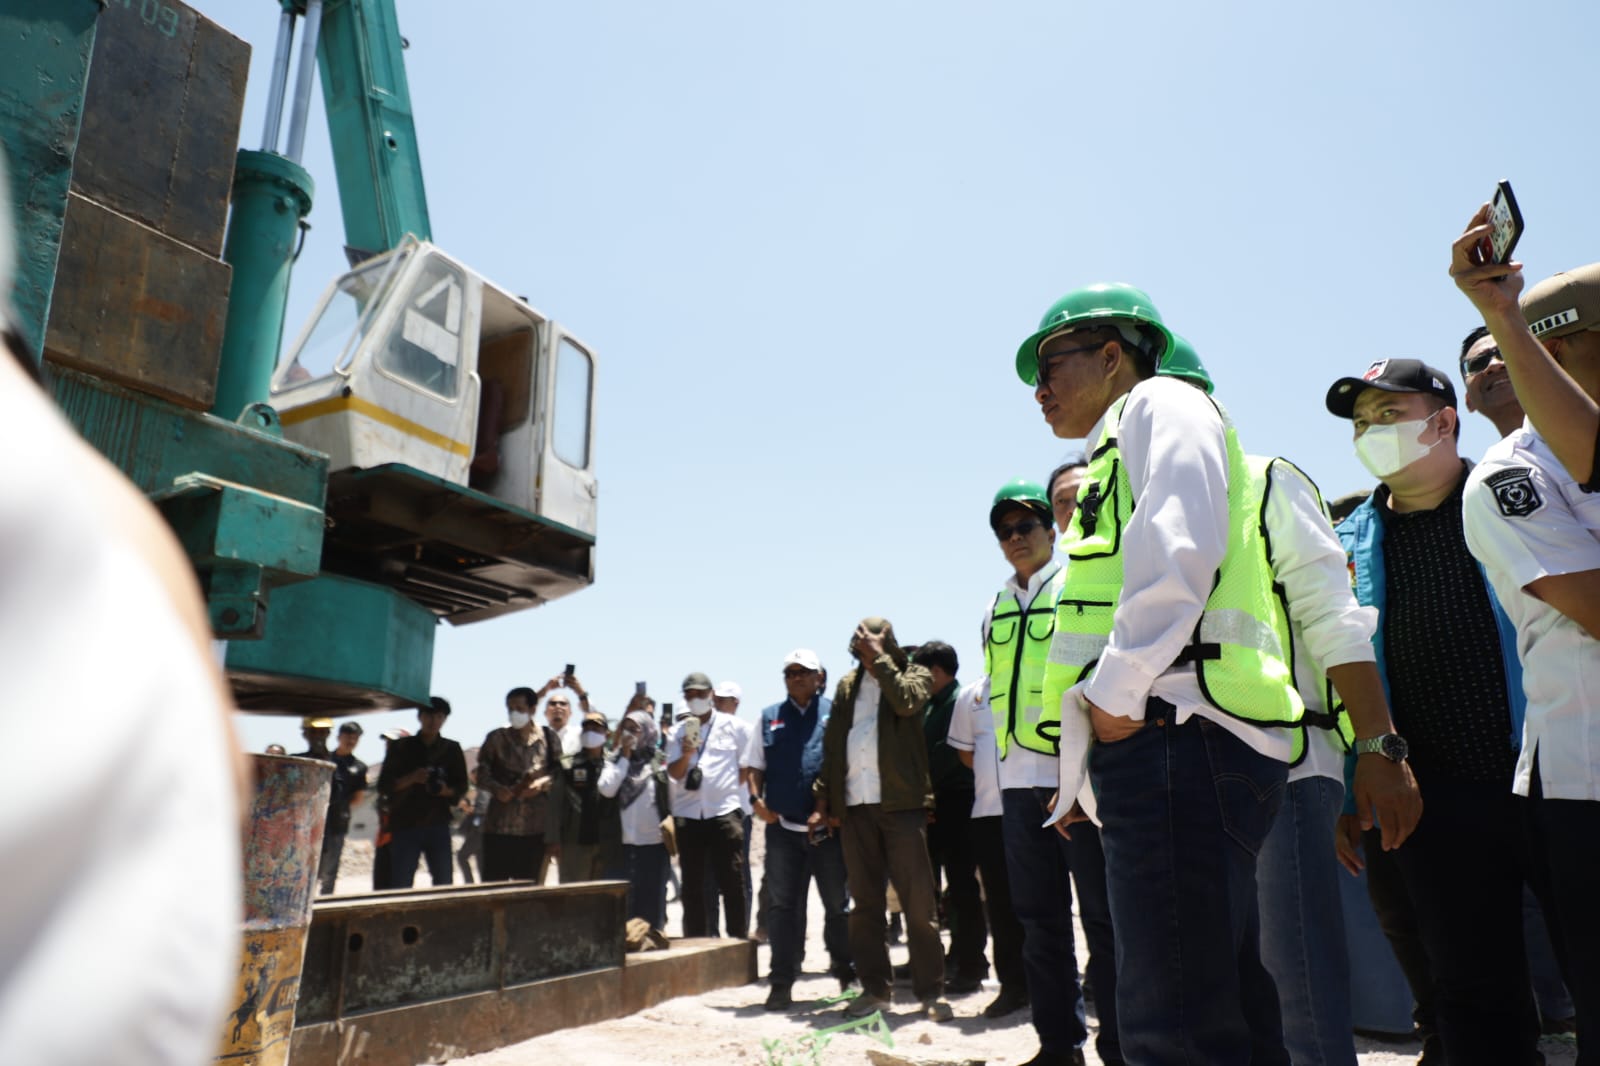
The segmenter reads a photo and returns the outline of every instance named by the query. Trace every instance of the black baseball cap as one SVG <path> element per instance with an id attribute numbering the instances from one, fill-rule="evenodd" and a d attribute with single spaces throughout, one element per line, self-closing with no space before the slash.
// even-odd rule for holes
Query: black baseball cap
<path id="1" fill-rule="evenodd" d="M 1360 377 L 1345 377 L 1338 380 L 1330 387 L 1326 397 L 1326 407 L 1333 415 L 1351 420 L 1356 401 L 1363 390 L 1370 387 L 1398 393 L 1424 393 L 1441 398 L 1453 408 L 1457 406 L 1456 394 L 1448 376 L 1442 372 L 1416 359 L 1386 359 L 1372 363 Z"/>

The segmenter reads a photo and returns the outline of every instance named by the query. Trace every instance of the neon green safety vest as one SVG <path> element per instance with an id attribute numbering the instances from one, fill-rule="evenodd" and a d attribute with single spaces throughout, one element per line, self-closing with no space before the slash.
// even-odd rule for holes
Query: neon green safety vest
<path id="1" fill-rule="evenodd" d="M 994 598 L 985 646 L 986 672 L 990 682 L 990 704 L 995 723 L 995 735 L 1000 757 L 1005 758 L 1012 740 L 1025 749 L 1052 756 L 1059 755 L 1060 701 L 1049 704 L 1041 698 L 1048 655 L 1054 631 L 1056 603 L 1065 579 L 1064 566 L 1042 584 L 1026 607 L 1008 587 Z"/>
<path id="2" fill-rule="evenodd" d="M 1299 724 L 1305 708 L 1294 686 L 1290 660 L 1292 643 L 1285 610 L 1275 589 L 1261 519 L 1265 480 L 1252 477 L 1230 419 L 1218 406 L 1225 430 L 1228 459 L 1228 546 L 1192 639 L 1173 665 L 1193 660 L 1203 698 L 1226 713 L 1257 725 L 1283 727 Z M 1123 534 L 1135 507 L 1129 476 L 1119 454 L 1117 436 L 1126 395 L 1108 408 L 1102 433 L 1089 460 L 1076 511 L 1062 544 L 1069 558 L 1044 685 L 1044 704 L 1058 708 L 1066 690 L 1090 674 L 1109 640 L 1123 584 Z"/>
<path id="3" fill-rule="evenodd" d="M 1298 765 L 1305 757 L 1309 728 L 1330 729 L 1346 752 L 1354 741 L 1354 730 L 1344 705 L 1319 665 L 1314 662 L 1300 663 L 1296 657 L 1296 650 L 1292 641 L 1288 647 L 1291 673 L 1297 681 L 1308 670 L 1321 697 L 1323 712 L 1316 712 L 1307 706 L 1302 721 L 1295 731 L 1291 765 Z M 1246 461 L 1251 478 L 1257 485 L 1252 487 L 1252 493 L 1259 495 L 1261 502 L 1260 518 L 1269 560 L 1272 556 L 1270 538 L 1271 532 L 1267 525 L 1267 509 L 1272 489 L 1272 468 L 1280 464 L 1295 472 L 1312 490 L 1325 517 L 1327 513 L 1320 491 L 1310 477 L 1287 459 L 1248 455 Z M 1284 614 L 1284 624 L 1288 626 L 1286 590 L 1280 582 L 1274 581 L 1275 604 Z"/>

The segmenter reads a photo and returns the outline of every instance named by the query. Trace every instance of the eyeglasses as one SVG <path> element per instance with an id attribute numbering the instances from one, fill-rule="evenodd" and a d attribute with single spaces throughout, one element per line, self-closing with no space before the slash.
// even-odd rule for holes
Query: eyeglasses
<path id="1" fill-rule="evenodd" d="M 1027 518 L 1013 524 L 995 527 L 995 531 L 998 541 L 1003 543 L 1016 534 L 1027 538 L 1033 531 L 1042 527 L 1042 522 L 1033 518 Z"/>
<path id="2" fill-rule="evenodd" d="M 1055 361 L 1072 355 L 1095 351 L 1104 347 L 1110 341 L 1101 341 L 1094 343 L 1071 348 L 1059 349 L 1046 353 L 1041 353 L 1038 357 L 1038 378 L 1041 382 L 1049 377 L 1059 363 Z"/>
<path id="3" fill-rule="evenodd" d="M 1490 347 L 1469 358 L 1463 358 L 1460 363 L 1463 379 L 1482 372 L 1487 369 L 1492 361 L 1501 358 L 1499 347 Z"/>

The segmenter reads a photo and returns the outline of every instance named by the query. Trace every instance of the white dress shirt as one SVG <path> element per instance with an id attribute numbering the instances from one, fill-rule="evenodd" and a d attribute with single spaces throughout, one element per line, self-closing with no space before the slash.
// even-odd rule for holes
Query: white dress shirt
<path id="1" fill-rule="evenodd" d="M 741 809 L 740 794 L 744 789 L 739 779 L 739 771 L 747 736 L 734 717 L 714 710 L 700 730 L 700 747 L 691 757 L 690 768 L 699 766 L 702 776 L 701 788 L 694 790 L 686 788 L 682 780 L 669 779 L 673 816 L 689 819 L 708 819 Z M 666 756 L 668 763 L 676 762 L 683 754 L 682 736 L 687 720 L 676 724 L 670 733 Z"/>
<path id="2" fill-rule="evenodd" d="M 952 716 L 946 739 L 951 748 L 972 753 L 975 794 L 971 818 L 996 817 L 1002 814 L 1001 783 L 1001 761 L 998 754 L 992 711 L 988 703 L 990 680 L 986 677 L 961 688 Z M 1048 784 L 1054 786 L 1054 760 L 1050 759 L 1051 779 Z"/>
<path id="3" fill-rule="evenodd" d="M 1352 590 L 1346 554 L 1322 508 L 1320 498 L 1311 482 L 1290 463 L 1279 461 L 1272 464 L 1265 514 L 1274 574 L 1285 590 L 1294 648 L 1297 687 L 1308 712 L 1323 713 L 1327 701 L 1312 664 L 1323 670 L 1348 663 L 1376 661 L 1372 638 L 1377 622 L 1377 609 L 1358 605 Z M 1320 775 L 1343 782 L 1344 749 L 1332 730 L 1309 728 L 1306 755 L 1300 764 L 1290 768 L 1289 782 Z"/>
<path id="4" fill-rule="evenodd" d="M 1600 569 L 1600 494 L 1585 493 L 1567 473 L 1542 437 L 1527 424 L 1490 448 L 1468 477 L 1463 500 L 1464 529 L 1469 549 L 1485 568 L 1499 600 L 1515 626 L 1527 702 L 1520 755 L 1512 791 L 1528 796 L 1536 754 L 1545 798 L 1600 801 L 1600 644 L 1578 623 L 1524 589 L 1539 578 Z"/>
<path id="5" fill-rule="evenodd" d="M 845 802 L 847 806 L 881 802 L 881 782 L 879 766 L 878 731 L 879 707 L 882 695 L 880 684 L 868 669 L 862 667 L 859 672 L 860 683 L 854 709 L 853 721 L 846 740 Z"/>
<path id="6" fill-rule="evenodd" d="M 663 841 L 660 825 L 663 814 L 657 810 L 655 801 L 657 784 L 652 778 L 628 806 L 620 810 L 623 845 L 640 846 L 659 844 Z M 628 775 L 629 760 L 621 755 L 607 760 L 597 784 L 600 794 L 608 798 L 616 796 Z"/>
<path id="7" fill-rule="evenodd" d="M 1019 789 L 1036 787 L 1053 788 L 1057 785 L 1058 770 L 1057 757 L 1025 748 L 1013 738 L 1003 759 L 999 759 L 999 787 L 1003 789 Z M 1026 610 L 1063 566 L 1063 556 L 1056 556 L 1029 579 L 1026 585 L 1019 584 L 1014 573 L 1007 579 L 1005 586 Z M 993 604 L 992 600 L 982 622 L 982 643 L 987 647 L 993 619 Z M 997 745 L 992 717 L 987 729 L 992 743 Z M 993 715 L 988 703 L 986 688 L 983 706 L 986 712 Z M 1012 699 L 1022 698 L 1025 693 L 1013 692 Z M 1023 639 L 1019 632 L 1017 639 Z"/>
<path id="8" fill-rule="evenodd" d="M 1228 462 L 1224 424 L 1216 406 L 1203 392 L 1175 378 L 1155 377 L 1139 382 L 1128 395 L 1118 430 L 1119 453 L 1137 504 L 1122 533 L 1124 580 L 1111 636 L 1087 685 L 1068 692 L 1067 701 L 1080 694 L 1108 713 L 1143 721 L 1147 698 L 1157 697 L 1173 705 L 1178 725 L 1195 715 L 1206 717 L 1262 754 L 1288 763 L 1292 744 L 1285 730 L 1258 727 L 1211 706 L 1201 695 L 1193 664 L 1171 665 L 1191 641 L 1227 547 L 1230 524 L 1228 509 Z M 1088 440 L 1098 441 L 1104 419 L 1091 430 Z M 1063 721 L 1063 752 L 1068 732 Z"/>

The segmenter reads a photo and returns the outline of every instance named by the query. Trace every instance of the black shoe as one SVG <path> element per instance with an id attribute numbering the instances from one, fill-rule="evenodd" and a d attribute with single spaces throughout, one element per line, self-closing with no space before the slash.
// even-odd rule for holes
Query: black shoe
<path id="1" fill-rule="evenodd" d="M 958 976 L 948 978 L 945 983 L 945 990 L 947 994 L 956 995 L 961 995 L 979 991 L 982 986 L 982 978 L 975 976 Z"/>
<path id="2" fill-rule="evenodd" d="M 1003 1017 L 1021 1009 L 1028 1007 L 1029 1001 L 1026 992 L 1003 985 L 1000 993 L 982 1012 L 984 1017 L 993 1019 Z"/>
<path id="3" fill-rule="evenodd" d="M 1069 1053 L 1057 1053 L 1047 1052 L 1041 1049 L 1034 1057 L 1018 1066 L 1085 1066 L 1086 1060 L 1083 1051 L 1079 1049 L 1075 1049 Z"/>
<path id="4" fill-rule="evenodd" d="M 790 985 L 773 985 L 766 1000 L 764 1009 L 768 1011 L 781 1011 L 789 1009 L 793 1006 L 793 1002 Z"/>

